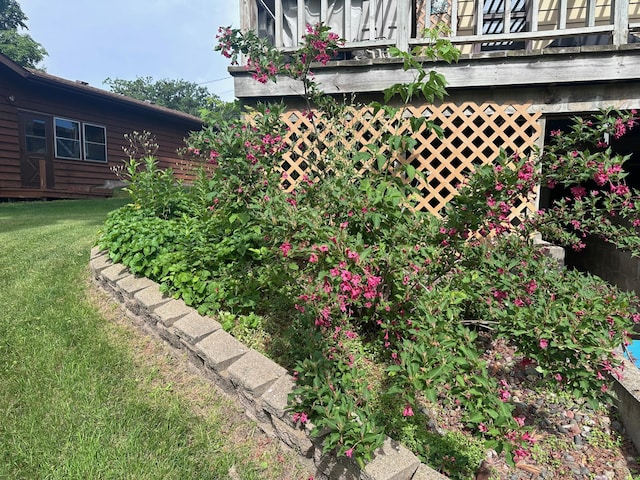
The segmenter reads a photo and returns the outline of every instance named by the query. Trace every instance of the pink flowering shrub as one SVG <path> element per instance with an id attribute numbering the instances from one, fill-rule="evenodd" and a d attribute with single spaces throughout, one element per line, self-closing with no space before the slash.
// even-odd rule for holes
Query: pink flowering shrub
<path id="1" fill-rule="evenodd" d="M 142 213 L 125 210 L 110 217 L 103 245 L 119 258 L 140 262 L 139 270 L 160 281 L 164 289 L 210 315 L 222 310 L 259 315 L 267 335 L 266 352 L 293 372 L 297 386 L 290 398 L 291 421 L 301 427 L 311 421 L 326 450 L 365 464 L 387 434 L 406 443 L 426 462 L 457 479 L 472 476 L 487 448 L 494 448 L 512 462 L 526 459 L 536 441 L 532 419 L 516 408 L 512 379 L 483 356 L 489 342 L 502 339 L 517 349 L 517 369 L 525 369 L 539 381 L 594 403 L 610 400 L 610 378 L 620 374 L 620 362 L 612 350 L 628 341 L 626 331 L 639 321 L 637 298 L 616 290 L 597 278 L 560 268 L 532 240 L 532 234 L 540 231 L 553 240 L 578 247 L 587 235 L 601 235 L 634 249 L 637 244 L 638 194 L 624 185 L 623 158 L 612 154 L 607 142 L 633 126 L 634 116 L 607 111 L 589 123 L 579 121 L 571 132 L 554 134 L 555 143 L 540 154 L 499 157 L 493 165 L 478 168 L 461 188 L 441 219 L 410 208 L 415 169 L 395 164 L 382 148 L 406 153 L 416 147 L 410 138 L 394 135 L 392 126 L 363 152 L 335 152 L 328 143 L 308 157 L 310 168 L 289 194 L 280 188 L 282 154 L 293 146 L 283 143 L 282 106 L 260 105 L 248 112 L 205 112 L 206 127 L 188 138 L 188 149 L 211 167 L 189 190 L 193 215 L 167 222 L 141 220 Z M 219 50 L 234 61 L 243 53 L 250 59 L 250 69 L 260 83 L 285 74 L 304 83 L 308 105 L 329 106 L 337 133 L 341 131 L 340 109 L 318 94 L 310 69 L 313 61 L 322 64 L 333 58 L 340 40 L 321 25 L 308 28 L 304 44 L 291 62 L 252 33 L 221 29 Z M 539 183 L 567 191 L 549 209 L 517 220 L 510 219 L 511 207 L 535 192 Z M 430 410 L 444 404 L 460 413 L 462 433 L 430 431 Z M 444 79 L 424 74 L 413 87 L 393 89 L 406 101 L 416 91 L 431 99 L 444 95 Z M 451 44 L 441 40 L 430 54 L 452 59 Z M 363 161 L 372 167 L 357 175 Z M 408 68 L 416 59 L 407 56 Z"/>

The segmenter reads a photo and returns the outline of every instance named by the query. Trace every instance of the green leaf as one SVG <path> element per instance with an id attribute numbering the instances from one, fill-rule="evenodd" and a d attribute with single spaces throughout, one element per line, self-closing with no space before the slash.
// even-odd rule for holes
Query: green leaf
<path id="1" fill-rule="evenodd" d="M 410 164 L 409 164 L 407 165 L 406 166 L 406 171 L 408 180 L 410 181 L 414 180 L 416 173 L 416 168 Z"/>

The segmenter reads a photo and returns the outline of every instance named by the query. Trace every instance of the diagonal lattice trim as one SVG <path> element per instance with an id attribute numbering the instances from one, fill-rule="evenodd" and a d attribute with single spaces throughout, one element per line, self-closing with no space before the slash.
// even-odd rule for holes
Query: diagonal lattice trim
<path id="1" fill-rule="evenodd" d="M 297 180 L 315 166 L 309 164 L 310 158 L 318 158 L 327 153 L 315 150 L 313 139 L 315 135 L 336 151 L 341 149 L 346 152 L 365 151 L 366 145 L 378 140 L 386 129 L 392 128 L 395 134 L 412 136 L 417 142 L 416 147 L 397 160 L 410 163 L 426 177 L 417 181 L 422 195 L 415 207 L 439 215 L 454 195 L 458 186 L 475 167 L 493 162 L 498 156 L 502 148 L 509 155 L 517 152 L 522 155 L 529 153 L 542 134 L 539 122 L 540 112 L 529 112 L 529 105 L 524 105 L 464 102 L 460 104 L 449 103 L 407 106 L 392 120 L 385 119 L 382 109 L 375 114 L 371 108 L 350 109 L 345 116 L 344 128 L 338 132 L 321 116 L 316 118 L 316 131 L 310 120 L 299 111 L 290 110 L 282 117 L 288 128 L 285 138 L 293 148 L 284 156 L 283 169 L 288 175 L 288 180 L 284 186 L 288 190 L 293 189 Z M 403 121 L 412 116 L 428 118 L 444 130 L 444 135 L 441 139 L 432 131 L 423 126 L 416 132 L 412 132 L 408 121 Z M 535 199 L 528 199 L 512 206 L 511 218 L 522 217 L 535 208 Z M 380 152 L 389 154 L 388 146 L 383 145 Z M 361 165 L 359 169 L 366 169 L 367 165 Z"/>

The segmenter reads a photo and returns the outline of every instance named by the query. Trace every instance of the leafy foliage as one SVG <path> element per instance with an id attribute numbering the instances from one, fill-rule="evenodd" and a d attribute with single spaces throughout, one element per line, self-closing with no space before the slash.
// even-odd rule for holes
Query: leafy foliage
<path id="1" fill-rule="evenodd" d="M 387 121 L 386 133 L 362 152 L 341 152 L 318 139 L 316 153 L 305 157 L 310 167 L 287 194 L 280 183 L 292 181 L 281 171 L 282 153 L 291 146 L 283 143 L 282 105 L 258 105 L 239 116 L 215 111 L 206 115 L 208 125 L 188 140 L 188 152 L 210 164 L 192 187 L 179 194 L 165 187 L 170 184 L 148 163 L 144 174 L 132 169 L 128 172 L 136 203 L 110 216 L 100 243 L 116 259 L 161 282 L 164 288 L 205 313 L 224 311 L 224 325 L 241 332 L 252 326 L 261 331 L 267 353 L 294 371 L 297 386 L 289 401 L 293 419 L 301 425 L 311 420 L 326 449 L 364 464 L 389 433 L 402 438 L 426 461 L 453 476 L 466 477 L 477 468 L 482 445 L 502 451 L 510 462 L 529 456 L 536 440 L 522 417 L 517 417 L 508 376 L 498 375 L 482 356 L 488 340 L 505 339 L 517 348 L 521 368 L 532 368 L 540 380 L 592 402 L 608 401 L 610 376 L 621 373 L 613 348 L 627 341 L 626 330 L 639 319 L 636 296 L 622 293 L 597 278 L 561 268 L 534 241 L 531 233 L 545 225 L 546 231 L 565 231 L 566 221 L 579 210 L 566 208 L 566 217 L 541 213 L 514 223 L 509 220 L 510 205 L 532 192 L 542 178 L 550 178 L 576 146 L 605 132 L 596 127 L 634 121 L 633 117 L 606 111 L 598 122 L 579 132 L 557 135 L 558 143 L 545 154 L 525 157 L 500 155 L 495 164 L 477 169 L 450 204 L 443 219 L 410 208 L 416 171 L 402 161 L 402 153 L 415 148 L 410 137 L 395 135 L 396 110 L 379 104 Z M 431 408 L 442 403 L 457 406 L 466 434 L 476 438 L 467 443 L 457 434 L 423 430 Z M 622 191 L 623 175 L 614 176 L 623 160 L 602 147 L 597 161 L 631 217 L 637 213 L 638 192 Z M 224 29 L 220 48 L 230 56 L 260 52 L 265 59 L 280 57 L 252 35 Z M 602 172 L 588 163 L 575 165 L 562 176 L 568 186 Z M 445 84 L 429 75 L 419 76 L 413 92 L 438 92 Z M 319 26 L 308 30 L 308 51 L 330 40 L 326 28 Z M 609 218 L 612 204 L 597 201 L 589 213 L 593 223 Z M 323 133 L 344 131 L 337 108 Z M 453 55 L 450 44 L 436 41 L 432 56 Z M 168 216 L 163 206 L 178 199 L 188 207 Z M 399 155 L 381 155 L 383 142 Z M 634 224 L 625 231 L 637 238 Z M 421 122 L 406 120 L 417 128 Z"/>
<path id="2" fill-rule="evenodd" d="M 184 112 L 196 116 L 203 110 L 221 103 L 220 99 L 209 92 L 206 88 L 182 79 L 175 80 L 165 79 L 154 81 L 152 77 L 139 77 L 134 80 L 116 79 L 106 78 L 103 83 L 109 87 L 112 92 L 124 95 L 143 101 L 148 101 L 164 107 Z"/>
<path id="3" fill-rule="evenodd" d="M 0 0 L 0 52 L 21 66 L 31 68 L 37 68 L 37 65 L 42 62 L 47 55 L 47 53 L 43 46 L 37 42 L 29 35 L 25 33 L 19 33 L 18 28 L 27 29 L 26 21 L 28 20 L 17 1 L 13 0 Z"/>
<path id="4" fill-rule="evenodd" d="M 20 28 L 27 28 L 26 21 L 28 20 L 21 8 L 19 4 L 16 0 L 0 0 L 0 31 L 5 30 L 14 30 Z"/>

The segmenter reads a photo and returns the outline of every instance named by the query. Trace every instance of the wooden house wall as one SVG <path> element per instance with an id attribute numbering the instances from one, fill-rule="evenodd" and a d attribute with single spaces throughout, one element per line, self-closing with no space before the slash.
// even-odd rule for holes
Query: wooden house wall
<path id="1" fill-rule="evenodd" d="M 14 187 L 21 184 L 20 169 L 19 137 L 17 116 L 15 107 L 10 102 L 9 95 L 0 83 L 0 191 L 4 188 Z"/>
<path id="2" fill-rule="evenodd" d="M 121 166 L 126 158 L 123 147 L 129 145 L 123 136 L 134 131 L 148 131 L 155 135 L 159 148 L 157 154 L 160 166 L 164 168 L 172 167 L 181 179 L 189 179 L 191 170 L 189 163 L 181 160 L 176 151 L 185 145 L 183 140 L 191 130 L 199 128 L 198 122 L 178 119 L 158 112 L 147 112 L 139 108 L 119 104 L 85 95 L 72 93 L 62 89 L 27 86 L 25 81 L 0 81 L 0 197 L 7 196 L 7 192 L 23 191 L 20 174 L 19 123 L 18 115 L 21 110 L 100 125 L 106 128 L 107 163 L 53 158 L 55 190 L 60 193 L 81 193 L 98 192 L 100 187 L 118 180 L 111 167 Z M 31 192 L 25 196 L 55 196 L 53 192 Z"/>

